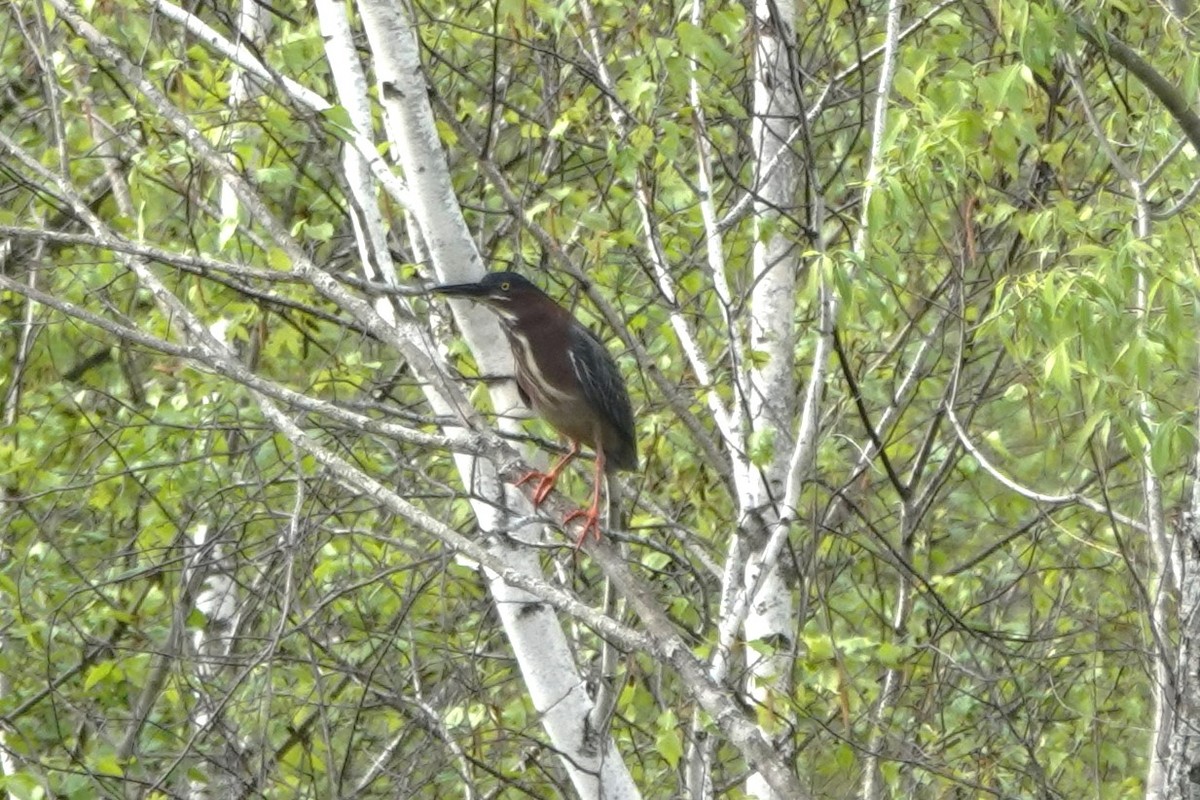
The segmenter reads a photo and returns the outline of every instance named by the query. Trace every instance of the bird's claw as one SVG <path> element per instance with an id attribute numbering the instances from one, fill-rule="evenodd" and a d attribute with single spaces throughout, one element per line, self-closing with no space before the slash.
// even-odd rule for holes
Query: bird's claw
<path id="1" fill-rule="evenodd" d="M 590 531 L 593 535 L 593 539 L 598 543 L 601 539 L 601 531 L 599 521 L 599 510 L 595 505 L 587 509 L 577 509 L 566 516 L 563 521 L 564 527 L 579 517 L 585 518 L 583 527 L 575 543 L 575 550 L 579 550 L 588 537 Z"/>
<path id="2" fill-rule="evenodd" d="M 535 470 L 533 470 L 519 478 L 514 485 L 520 486 L 537 478 L 538 482 L 533 492 L 532 501 L 535 509 L 542 503 L 553 489 L 557 479 L 557 475 L 553 473 L 545 473 Z"/>

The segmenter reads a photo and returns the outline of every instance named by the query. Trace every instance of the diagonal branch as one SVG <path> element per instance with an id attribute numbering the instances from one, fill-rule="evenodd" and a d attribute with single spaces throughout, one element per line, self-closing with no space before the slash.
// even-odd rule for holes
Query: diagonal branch
<path id="1" fill-rule="evenodd" d="M 1111 57 L 1125 68 L 1159 99 L 1178 123 L 1195 149 L 1200 150 L 1200 116 L 1192 110 L 1190 101 L 1178 89 L 1134 50 L 1110 32 L 1097 30 L 1092 24 L 1065 11 L 1081 35 L 1096 51 Z"/>

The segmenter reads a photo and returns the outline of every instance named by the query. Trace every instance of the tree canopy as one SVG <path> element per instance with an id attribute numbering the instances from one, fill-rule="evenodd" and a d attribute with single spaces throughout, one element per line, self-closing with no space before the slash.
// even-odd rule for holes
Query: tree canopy
<path id="1" fill-rule="evenodd" d="M 1186 3 L 719 3 L 354 1 L 176 5 L 168 0 L 13 0 L 0 13 L 0 786 L 11 798 L 1026 797 L 1185 798 L 1200 767 L 1200 535 L 1191 478 L 1197 451 L 1197 95 L 1196 16 Z M 572 311 L 613 353 L 632 394 L 642 463 L 621 478 L 626 520 L 577 552 L 558 520 L 591 496 L 590 464 L 568 471 L 539 510 L 516 476 L 565 450 L 545 421 L 527 419 L 495 317 L 430 295 L 430 285 L 516 269 Z"/>

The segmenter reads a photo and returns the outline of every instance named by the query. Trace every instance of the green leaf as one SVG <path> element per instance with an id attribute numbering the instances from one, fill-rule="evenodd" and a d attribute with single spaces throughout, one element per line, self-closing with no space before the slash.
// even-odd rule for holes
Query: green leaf
<path id="1" fill-rule="evenodd" d="M 751 463 L 758 467 L 763 467 L 770 463 L 774 455 L 777 431 L 773 428 L 759 428 L 751 433 L 748 439 L 749 455 Z"/>
<path id="2" fill-rule="evenodd" d="M 92 760 L 91 764 L 93 771 L 101 775 L 116 777 L 123 777 L 125 773 L 121 763 L 115 754 L 107 753 L 98 756 Z"/>
<path id="3" fill-rule="evenodd" d="M 255 177 L 258 183 L 266 186 L 285 187 L 294 183 L 295 179 L 295 173 L 289 166 L 273 166 L 260 168 L 255 171 Z"/>
<path id="4" fill-rule="evenodd" d="M 1067 351 L 1066 341 L 1057 343 L 1051 351 L 1046 355 L 1043 365 L 1043 379 L 1060 390 L 1066 390 L 1070 387 L 1072 369 L 1070 356 Z"/>
<path id="5" fill-rule="evenodd" d="M 0 776 L 0 785 L 17 800 L 43 800 L 46 796 L 45 790 L 37 777 L 27 772 L 22 771 L 11 775 Z"/>
<path id="6" fill-rule="evenodd" d="M 220 223 L 219 232 L 217 239 L 217 249 L 223 251 L 235 235 L 241 221 L 235 216 L 223 218 Z"/>
<path id="7" fill-rule="evenodd" d="M 674 711 L 668 710 L 660 714 L 657 721 L 657 733 L 655 741 L 656 750 L 664 759 L 672 769 L 676 768 L 683 754 L 683 740 Z"/>
<path id="8" fill-rule="evenodd" d="M 880 643 L 876 651 L 876 657 L 879 662 L 890 668 L 896 668 L 900 667 L 906 654 L 905 649 L 893 643 L 888 642 Z"/>
<path id="9" fill-rule="evenodd" d="M 326 222 L 314 224 L 305 224 L 304 228 L 306 236 L 311 239 L 318 241 L 329 241 L 332 237 L 334 229 L 332 223 Z"/>
<path id="10" fill-rule="evenodd" d="M 325 130 L 342 141 L 347 142 L 353 138 L 350 132 L 355 129 L 348 111 L 342 105 L 336 105 L 320 112 L 324 125 Z"/>
<path id="11" fill-rule="evenodd" d="M 84 683 L 84 688 L 89 690 L 93 688 L 98 684 L 112 676 L 116 670 L 116 666 L 114 662 L 110 660 L 106 660 L 90 667 L 87 671 Z"/>

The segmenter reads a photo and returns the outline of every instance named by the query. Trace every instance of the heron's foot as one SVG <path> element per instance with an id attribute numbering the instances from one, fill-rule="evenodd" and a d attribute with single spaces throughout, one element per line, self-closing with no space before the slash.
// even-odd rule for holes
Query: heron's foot
<path id="1" fill-rule="evenodd" d="M 518 479 L 514 485 L 520 486 L 536 479 L 538 482 L 533 492 L 532 499 L 535 509 L 542 503 L 553 489 L 559 474 L 553 471 L 547 473 L 536 470 L 532 470 Z"/>
<path id="2" fill-rule="evenodd" d="M 590 508 L 573 511 L 564 518 L 563 523 L 564 527 L 580 517 L 584 517 L 584 524 L 575 544 L 576 551 L 580 548 L 588 538 L 589 531 L 593 534 L 594 541 L 599 542 L 601 538 L 601 530 L 599 521 L 600 511 L 597 504 L 593 504 Z"/>

